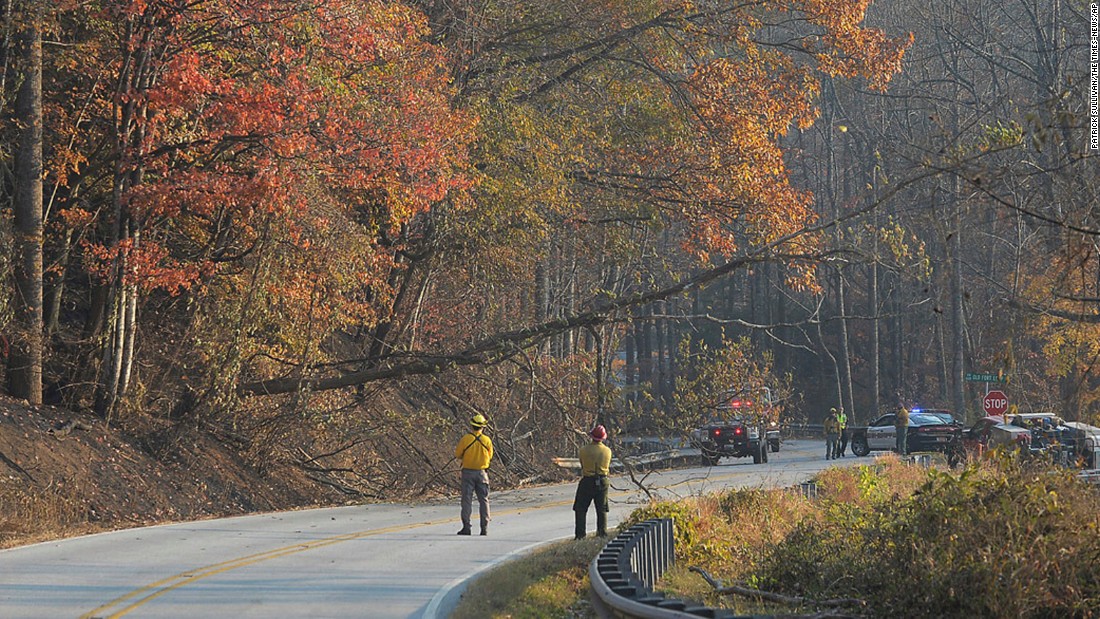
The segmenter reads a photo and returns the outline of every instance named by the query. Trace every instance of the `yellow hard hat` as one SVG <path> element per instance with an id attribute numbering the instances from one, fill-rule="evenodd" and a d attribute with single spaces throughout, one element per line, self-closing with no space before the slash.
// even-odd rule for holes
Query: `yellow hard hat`
<path id="1" fill-rule="evenodd" d="M 488 422 L 484 416 L 480 414 L 476 414 L 470 421 L 471 425 L 475 427 L 482 427 L 486 426 Z"/>

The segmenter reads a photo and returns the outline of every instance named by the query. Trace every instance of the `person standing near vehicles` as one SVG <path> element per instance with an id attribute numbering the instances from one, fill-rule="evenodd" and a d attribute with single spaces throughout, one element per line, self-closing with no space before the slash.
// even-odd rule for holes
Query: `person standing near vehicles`
<path id="1" fill-rule="evenodd" d="M 479 503 L 480 535 L 486 536 L 490 515 L 488 499 L 489 493 L 489 481 L 487 473 L 494 453 L 491 439 L 482 432 L 488 423 L 483 415 L 477 414 L 470 420 L 471 430 L 460 439 L 455 450 L 455 457 L 461 461 L 461 514 L 462 528 L 457 535 L 471 535 L 472 498 L 475 494 Z"/>
<path id="2" fill-rule="evenodd" d="M 847 417 L 842 406 L 837 408 L 839 427 L 838 449 L 836 453 L 834 453 L 834 457 L 844 457 L 848 442 L 847 429 Z"/>
<path id="3" fill-rule="evenodd" d="M 824 428 L 826 436 L 826 459 L 836 459 L 839 443 L 840 423 L 837 408 L 831 408 L 829 414 L 824 423 Z"/>
<path id="4" fill-rule="evenodd" d="M 909 410 L 903 406 L 899 406 L 895 418 L 896 444 L 897 454 L 902 455 L 907 454 L 907 434 L 909 423 Z"/>
<path id="5" fill-rule="evenodd" d="M 579 454 L 582 476 L 578 484 L 573 507 L 575 514 L 575 539 L 583 539 L 586 535 L 586 524 L 588 508 L 594 501 L 597 521 L 597 535 L 603 537 L 607 535 L 607 515 L 609 511 L 608 494 L 608 478 L 612 452 L 603 442 L 607 437 L 607 432 L 603 425 L 596 425 L 589 435 L 593 441 L 581 448 Z"/>

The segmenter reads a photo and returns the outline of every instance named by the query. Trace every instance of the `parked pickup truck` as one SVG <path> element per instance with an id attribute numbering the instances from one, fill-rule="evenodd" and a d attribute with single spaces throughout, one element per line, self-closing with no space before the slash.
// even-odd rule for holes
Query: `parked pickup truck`
<path id="1" fill-rule="evenodd" d="M 1086 469 L 1100 469 L 1100 427 L 1078 422 L 1065 422 L 1064 425 L 1067 429 L 1063 437 L 1066 444 L 1072 446 L 1075 459 Z"/>
<path id="2" fill-rule="evenodd" d="M 778 429 L 766 429 L 763 425 L 751 422 L 744 417 L 733 417 L 723 420 L 714 420 L 695 430 L 692 434 L 693 441 L 700 447 L 703 465 L 715 466 L 722 457 L 752 457 L 754 464 L 766 463 L 768 459 L 768 451 L 778 452 L 780 445 L 780 437 Z"/>

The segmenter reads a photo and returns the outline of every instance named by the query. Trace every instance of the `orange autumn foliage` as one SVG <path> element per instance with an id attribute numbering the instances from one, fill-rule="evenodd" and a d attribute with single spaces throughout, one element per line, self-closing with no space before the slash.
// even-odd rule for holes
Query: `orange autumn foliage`
<path id="1" fill-rule="evenodd" d="M 98 40 L 87 42 L 88 67 L 115 78 L 99 80 L 91 103 L 114 111 L 124 223 L 101 221 L 101 226 L 125 225 L 141 233 L 137 239 L 88 238 L 85 248 L 92 272 L 109 277 L 109 265 L 122 256 L 127 262 L 125 277 L 147 291 L 161 289 L 173 294 L 238 268 L 234 264 L 260 250 L 279 250 L 300 258 L 284 261 L 288 273 L 272 290 L 284 290 L 289 300 L 303 293 L 294 289 L 325 271 L 308 255 L 319 245 L 310 235 L 360 231 L 363 270 L 327 292 L 332 302 L 359 305 L 364 290 L 385 285 L 387 256 L 395 248 L 378 246 L 379 232 L 397 229 L 441 200 L 460 197 L 471 185 L 465 153 L 475 125 L 472 118 L 453 109 L 441 50 L 424 42 L 426 24 L 423 15 L 399 4 L 342 0 L 324 3 L 262 0 L 232 1 L 212 0 L 182 5 L 155 2 L 99 3 Z M 55 176 L 62 184 L 83 159 L 74 150 L 55 159 Z M 77 131 L 73 141 L 91 143 L 95 138 Z M 282 239 L 264 238 L 279 229 Z"/>

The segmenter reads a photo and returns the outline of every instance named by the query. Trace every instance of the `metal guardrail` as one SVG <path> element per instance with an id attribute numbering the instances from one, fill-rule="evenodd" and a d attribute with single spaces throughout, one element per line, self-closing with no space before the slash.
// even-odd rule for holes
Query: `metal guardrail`
<path id="1" fill-rule="evenodd" d="M 625 457 L 621 459 L 613 459 L 610 464 L 610 471 L 622 471 L 627 463 L 633 467 L 643 467 L 655 464 L 661 464 L 676 460 L 692 458 L 700 455 L 700 449 L 688 448 L 684 449 L 671 449 L 664 451 L 647 453 L 639 455 Z M 551 460 L 560 468 L 580 470 L 580 462 L 578 458 L 564 457 L 556 457 Z"/>
<path id="2" fill-rule="evenodd" d="M 664 594 L 653 591 L 653 586 L 675 562 L 673 520 L 666 518 L 648 520 L 628 528 L 610 541 L 591 563 L 589 573 L 592 591 L 601 603 L 618 616 L 641 619 L 734 619 L 739 616 L 725 610 L 696 605 L 682 600 L 666 598 Z"/>
<path id="3" fill-rule="evenodd" d="M 685 437 L 633 436 L 618 437 L 612 447 L 616 449 L 616 454 L 626 454 L 612 460 L 611 469 L 617 471 L 623 470 L 626 464 L 635 467 L 644 467 L 656 464 L 663 464 L 677 460 L 693 458 L 700 455 L 700 449 Z M 823 424 L 791 424 L 781 428 L 782 435 L 787 438 L 800 437 L 824 437 Z M 567 469 L 580 469 L 579 459 L 575 457 L 554 457 L 553 461 L 557 466 Z M 622 451 L 617 450 L 621 445 Z"/>
<path id="4" fill-rule="evenodd" d="M 764 615 L 736 615 L 727 610 L 698 605 L 685 601 L 667 597 L 662 593 L 653 591 L 654 585 L 675 562 L 673 520 L 668 518 L 647 520 L 622 531 L 606 545 L 589 566 L 590 586 L 598 604 L 616 616 L 631 619 L 763 619 Z M 817 498 L 817 482 L 805 482 L 793 490 L 811 499 Z M 1089 483 L 1100 484 L 1100 469 L 1082 471 L 1078 476 Z M 930 456 L 919 454 L 920 458 L 913 458 L 912 463 L 929 466 Z"/>
<path id="5" fill-rule="evenodd" d="M 1085 482 L 1100 485 L 1100 469 L 1088 469 L 1090 470 L 1085 470 L 1078 473 L 1078 478 Z"/>
<path id="6" fill-rule="evenodd" d="M 788 436 L 809 437 L 824 437 L 824 424 L 819 423 L 817 424 L 801 423 L 803 424 L 790 424 L 784 428 L 784 434 Z"/>

